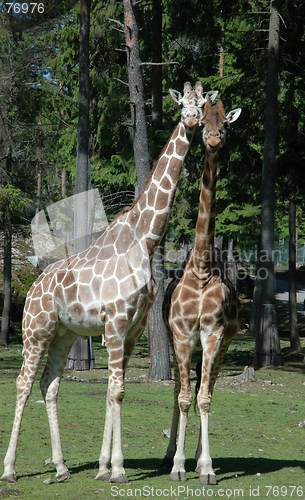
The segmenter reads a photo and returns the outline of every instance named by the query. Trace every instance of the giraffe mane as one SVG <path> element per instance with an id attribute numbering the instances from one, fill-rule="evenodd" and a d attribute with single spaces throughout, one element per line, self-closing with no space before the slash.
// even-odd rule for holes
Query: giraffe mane
<path id="1" fill-rule="evenodd" d="M 135 206 L 149 184 L 156 168 L 157 164 L 159 160 L 162 156 L 167 147 L 170 140 L 169 140 L 163 148 L 160 154 L 158 159 L 151 170 L 149 175 L 145 182 L 145 183 L 141 192 L 138 196 L 134 202 L 129 208 L 130 210 Z M 125 210 L 123 208 L 122 212 Z M 119 215 L 123 213 L 121 213 L 117 214 Z M 178 126 L 177 124 L 176 129 Z"/>

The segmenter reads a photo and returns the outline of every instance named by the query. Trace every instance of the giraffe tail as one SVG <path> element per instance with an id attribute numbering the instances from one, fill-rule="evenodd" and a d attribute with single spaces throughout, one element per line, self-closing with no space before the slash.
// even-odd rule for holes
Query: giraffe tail
<path id="1" fill-rule="evenodd" d="M 197 364 L 196 367 L 196 373 L 197 379 L 195 389 L 194 409 L 195 411 L 196 413 L 197 407 L 197 395 L 199 391 L 200 388 L 201 378 L 202 358 Z"/>

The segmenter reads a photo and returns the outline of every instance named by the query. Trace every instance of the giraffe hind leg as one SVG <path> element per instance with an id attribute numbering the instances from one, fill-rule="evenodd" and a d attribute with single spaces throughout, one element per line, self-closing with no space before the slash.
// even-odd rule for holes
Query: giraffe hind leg
<path id="1" fill-rule="evenodd" d="M 172 420 L 171 428 L 170 433 L 170 439 L 165 456 L 162 463 L 162 467 L 168 467 L 173 468 L 173 458 L 176 452 L 176 444 L 178 429 L 179 419 L 180 413 L 178 401 L 178 396 L 180 392 L 180 386 L 181 388 L 180 379 L 180 375 L 176 358 L 173 347 L 173 363 L 175 383 L 174 394 L 174 404 Z"/>
<path id="2" fill-rule="evenodd" d="M 215 342 L 215 356 L 211 363 L 205 361 L 203 355 L 202 360 L 200 385 L 197 396 L 197 400 L 200 411 L 201 420 L 200 433 L 196 455 L 197 465 L 196 470 L 200 475 L 200 482 L 202 485 L 217 484 L 217 479 L 212 467 L 212 462 L 209 449 L 208 422 L 208 416 L 210 404 L 214 386 L 222 364 L 223 359 L 232 339 L 237 332 L 235 325 L 227 328 L 219 337 L 218 344 L 211 335 L 210 341 Z"/>
<path id="3" fill-rule="evenodd" d="M 60 434 L 57 410 L 57 396 L 62 375 L 68 354 L 73 344 L 77 337 L 77 335 L 67 330 L 63 336 L 56 334 L 48 349 L 48 358 L 40 382 L 40 387 L 46 406 L 50 429 L 52 448 L 52 461 L 56 467 L 57 472 L 56 477 L 58 481 L 62 481 L 71 477 L 70 473 L 64 462 Z"/>
<path id="4" fill-rule="evenodd" d="M 127 363 L 127 354 L 129 351 L 128 346 L 124 355 L 124 338 L 126 338 L 126 321 L 116 323 L 117 330 L 120 332 L 120 337 L 116 337 L 116 330 L 110 320 L 106 326 L 106 344 L 108 355 L 108 373 L 109 377 L 108 384 L 106 408 L 106 414 L 102 446 L 99 461 L 99 470 L 96 479 L 101 480 L 110 480 L 110 482 L 123 483 L 127 483 L 128 481 L 123 465 L 124 460 L 121 439 L 121 407 L 124 396 L 124 369 Z M 112 473 L 110 473 L 109 465 L 111 461 Z M 131 344 L 130 350 L 131 352 L 133 347 Z M 112 454 L 111 451 L 111 440 L 112 442 Z M 112 349 L 114 345 L 117 349 Z"/>
<path id="5" fill-rule="evenodd" d="M 210 333 L 202 342 L 203 350 L 202 357 L 202 361 L 200 373 L 200 384 L 197 396 L 197 402 L 200 413 L 200 432 L 197 450 L 195 456 L 197 461 L 197 465 L 195 470 L 199 475 L 200 484 L 204 485 L 217 484 L 216 476 L 213 469 L 209 445 L 208 420 L 211 399 L 214 382 L 213 377 L 213 367 L 215 367 L 215 362 L 222 350 L 223 334 L 223 330 L 216 327 L 213 333 Z M 209 351 L 212 355 L 206 355 Z"/>
<path id="6" fill-rule="evenodd" d="M 173 460 L 173 466 L 168 479 L 175 481 L 186 481 L 185 460 L 185 442 L 187 421 L 189 408 L 191 407 L 192 401 L 192 395 L 190 381 L 190 366 L 192 353 L 196 342 L 186 342 L 183 344 L 183 348 L 180 352 L 180 346 L 178 340 L 178 328 L 173 334 L 176 358 L 179 370 L 180 386 L 180 391 L 178 396 L 179 418 L 179 427 L 176 451 Z M 175 426 L 178 422 L 174 422 Z"/>
<path id="7" fill-rule="evenodd" d="M 17 480 L 15 469 L 16 453 L 22 418 L 25 406 L 26 403 L 31 393 L 33 384 L 39 367 L 46 350 L 46 342 L 38 341 L 32 343 L 24 352 L 24 358 L 21 370 L 16 382 L 17 390 L 17 397 L 14 421 L 10 440 L 7 452 L 4 461 L 4 473 L 0 479 L 3 481 L 16 482 Z"/>

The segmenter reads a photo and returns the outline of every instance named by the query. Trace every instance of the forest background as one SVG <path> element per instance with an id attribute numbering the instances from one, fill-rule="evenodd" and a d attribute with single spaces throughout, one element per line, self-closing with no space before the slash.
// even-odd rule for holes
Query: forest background
<path id="1" fill-rule="evenodd" d="M 150 162 L 152 167 L 179 118 L 179 110 L 169 96 L 169 88 L 182 91 L 184 81 L 201 81 L 205 90 L 218 90 L 226 111 L 241 106 L 243 114 L 230 132 L 220 157 L 217 189 L 216 230 L 224 249 L 231 243 L 239 256 L 254 263 L 260 232 L 262 165 L 264 137 L 268 40 L 270 2 L 250 0 L 201 2 L 196 0 L 143 0 L 135 5 L 139 34 Z M 73 194 L 76 168 L 79 91 L 79 46 L 80 2 L 63 0 L 38 3 L 35 9 L 22 10 L 23 3 L 14 2 L 8 14 L 10 3 L 2 2 L 0 9 L 1 60 L 0 65 L 0 220 L 5 254 L 5 231 L 12 232 L 12 318 L 20 318 L 26 294 L 39 271 L 24 258 L 34 253 L 27 245 L 31 221 L 38 211 L 53 203 Z M 124 27 L 124 5 L 120 2 L 91 0 L 90 29 L 90 186 L 98 189 L 109 221 L 123 206 L 135 200 L 137 182 L 130 117 L 130 101 Z M 305 260 L 304 173 L 305 160 L 304 115 L 305 4 L 302 0 L 283 0 L 281 10 L 277 144 L 277 171 L 275 234 L 279 263 L 288 264 L 288 256 L 282 251 L 289 238 L 289 203 L 293 202 L 296 210 L 298 260 L 301 264 Z M 202 164 L 202 146 L 199 134 L 195 138 L 179 183 L 167 235 L 177 248 L 192 243 L 197 216 Z M 154 115 L 154 103 L 157 98 L 162 101 L 162 114 Z M 161 87 L 155 87 L 155 80 L 161 76 Z"/>

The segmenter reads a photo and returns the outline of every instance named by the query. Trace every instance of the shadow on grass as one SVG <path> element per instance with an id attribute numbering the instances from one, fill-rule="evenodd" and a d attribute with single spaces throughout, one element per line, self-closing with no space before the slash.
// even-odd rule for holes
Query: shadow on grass
<path id="1" fill-rule="evenodd" d="M 10 353 L 4 357 L 3 355 L 2 357 L 0 352 L 0 370 L 9 370 L 16 371 L 16 373 L 20 371 L 22 364 L 22 359 L 21 354 L 17 357 L 15 353 Z"/>
<path id="2" fill-rule="evenodd" d="M 238 457 L 238 458 L 227 457 L 223 458 L 217 458 L 213 459 L 213 467 L 217 475 L 226 475 L 219 480 L 219 482 L 223 481 L 235 476 L 237 473 L 239 477 L 253 476 L 258 473 L 262 474 L 279 471 L 285 468 L 290 468 L 301 467 L 305 472 L 305 462 L 300 460 L 269 459 L 269 458 Z"/>
<path id="3" fill-rule="evenodd" d="M 286 468 L 292 468 L 301 467 L 305 472 L 305 462 L 298 460 L 291 460 L 247 457 L 219 457 L 213 459 L 213 467 L 218 478 L 218 483 L 234 477 L 238 474 L 238 477 L 248 477 L 255 476 L 259 473 L 264 474 L 279 471 Z M 126 459 L 124 462 L 126 473 L 131 482 L 137 480 L 152 480 L 160 477 L 169 475 L 170 469 L 166 467 L 162 467 L 162 460 L 159 458 L 149 458 L 145 459 Z M 96 474 L 100 465 L 95 461 L 76 466 L 69 467 L 72 476 L 85 471 L 92 471 Z M 187 473 L 194 472 L 196 465 L 195 459 L 186 459 L 186 469 Z M 37 476 L 37 474 L 25 474 L 23 477 Z M 50 474 L 49 470 L 46 474 Z"/>

